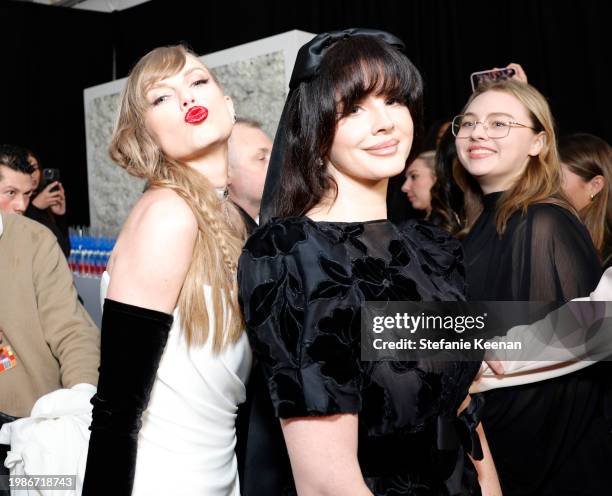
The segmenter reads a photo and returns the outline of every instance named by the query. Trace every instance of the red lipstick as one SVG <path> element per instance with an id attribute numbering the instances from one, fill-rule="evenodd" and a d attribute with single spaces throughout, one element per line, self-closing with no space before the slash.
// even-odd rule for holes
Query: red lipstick
<path id="1" fill-rule="evenodd" d="M 208 113 L 208 108 L 201 106 L 194 106 L 189 109 L 185 115 L 185 122 L 192 124 L 198 124 L 202 122 L 207 119 Z"/>

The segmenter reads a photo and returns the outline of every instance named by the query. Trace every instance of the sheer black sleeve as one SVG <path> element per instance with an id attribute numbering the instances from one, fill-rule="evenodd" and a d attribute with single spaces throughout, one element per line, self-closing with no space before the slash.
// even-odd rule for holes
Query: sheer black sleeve
<path id="1" fill-rule="evenodd" d="M 574 298 L 588 296 L 597 285 L 602 273 L 598 257 L 587 230 L 571 212 L 555 205 L 543 204 L 530 208 L 526 239 L 529 244 L 525 252 L 529 258 L 524 282 L 529 285 L 529 299 L 533 301 L 552 301 L 565 302 Z"/>
<path id="2" fill-rule="evenodd" d="M 240 302 L 253 352 L 262 366 L 276 415 L 282 418 L 343 413 L 357 413 L 361 408 L 359 361 L 359 335 L 360 325 L 359 308 L 349 304 L 345 298 L 349 286 L 342 286 L 343 267 L 321 258 L 320 254 L 329 251 L 303 221 L 286 219 L 273 221 L 256 231 L 247 242 L 239 262 L 238 277 Z M 336 274 L 336 281 L 322 276 L 326 270 Z"/>

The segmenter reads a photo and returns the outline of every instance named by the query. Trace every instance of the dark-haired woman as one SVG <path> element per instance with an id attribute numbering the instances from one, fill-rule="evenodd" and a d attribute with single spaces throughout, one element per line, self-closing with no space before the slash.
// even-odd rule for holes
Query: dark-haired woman
<path id="1" fill-rule="evenodd" d="M 577 211 L 588 230 L 599 253 L 604 270 L 612 265 L 612 149 L 608 143 L 602 139 L 589 134 L 576 134 L 562 138 L 559 147 L 563 176 L 563 187 L 568 200 Z"/>
<path id="2" fill-rule="evenodd" d="M 432 205 L 431 190 L 436 180 L 434 169 L 435 163 L 435 151 L 431 150 L 422 153 L 414 160 L 409 165 L 405 174 L 405 180 L 401 188 L 406 195 L 413 208 L 423 212 L 426 219 L 431 215 L 432 209 Z"/>
<path id="3" fill-rule="evenodd" d="M 39 160 L 33 152 L 29 150 L 23 150 L 27 155 L 28 162 L 34 167 L 34 173 L 32 174 L 33 186 L 33 195 L 24 215 L 44 225 L 51 230 L 56 237 L 62 251 L 67 258 L 70 256 L 70 243 L 68 233 L 68 228 L 65 221 L 66 207 L 65 191 L 62 184 L 58 181 L 42 185 L 42 173 Z"/>
<path id="4" fill-rule="evenodd" d="M 457 153 L 455 143 L 455 138 L 452 133 L 450 126 L 442 136 L 436 149 L 435 162 L 435 173 L 437 180 L 433 186 L 431 192 L 432 213 L 428 221 L 454 235 L 460 231 L 465 221 L 464 208 L 464 197 L 463 192 L 456 182 L 453 176 L 454 165 L 457 160 Z"/>
<path id="5" fill-rule="evenodd" d="M 596 286 L 601 274 L 598 258 L 588 233 L 561 192 L 561 174 L 551 113 L 545 98 L 534 88 L 525 83 L 510 80 L 482 84 L 469 99 L 462 113 L 454 119 L 453 126 L 459 161 L 455 176 L 465 193 L 467 224 L 464 241 L 469 300 L 565 302 L 574 298 L 587 296 Z M 599 495 L 608 493 L 612 483 L 609 465 L 612 458 L 612 445 L 605 419 L 605 374 L 596 365 L 573 374 L 533 383 L 527 374 L 523 384 L 505 387 L 505 381 L 500 381 L 500 388 L 486 392 L 483 422 L 505 496 Z"/>
<path id="6" fill-rule="evenodd" d="M 405 174 L 406 178 L 402 186 L 401 190 L 406 193 L 413 208 L 425 212 L 425 219 L 433 225 L 454 235 L 461 229 L 463 220 L 463 193 L 453 178 L 453 164 L 457 159 L 454 137 L 450 128 L 442 135 L 437 151 L 422 152 L 408 167 Z"/>
<path id="7" fill-rule="evenodd" d="M 475 405 L 468 407 L 470 421 L 463 425 L 456 417 L 480 363 L 416 361 L 410 362 L 368 362 L 360 360 L 360 311 L 365 301 L 463 300 L 464 284 L 460 245 L 446 233 L 414 221 L 401 231 L 387 220 L 386 197 L 389 178 L 403 172 L 415 132 L 421 124 L 421 77 L 402 51 L 403 43 L 387 33 L 370 30 L 350 30 L 321 34 L 300 50 L 290 85 L 291 89 L 275 142 L 262 207 L 264 222 L 275 215 L 248 240 L 239 263 L 240 297 L 253 350 L 262 365 L 275 414 L 280 420 L 293 474 L 282 494 L 387 495 L 439 495 L 480 493 L 468 456 L 464 457 L 474 476 L 454 492 L 444 484 L 463 457 L 455 427 L 462 424 L 466 440 L 473 440 L 474 456 L 481 458 L 474 430 L 478 423 Z M 481 482 L 495 495 L 496 478 L 493 466 L 481 464 Z"/>

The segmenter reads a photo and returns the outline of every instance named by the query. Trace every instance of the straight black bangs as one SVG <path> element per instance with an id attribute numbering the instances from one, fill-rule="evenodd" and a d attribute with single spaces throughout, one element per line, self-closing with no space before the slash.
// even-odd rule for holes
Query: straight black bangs
<path id="1" fill-rule="evenodd" d="M 418 71 L 406 56 L 396 48 L 375 37 L 358 36 L 338 41 L 327 52 L 320 68 L 319 77 L 326 87 L 322 92 L 335 95 L 335 108 L 339 118 L 348 114 L 354 106 L 371 94 L 401 101 L 410 108 L 421 99 L 422 91 L 422 80 Z"/>

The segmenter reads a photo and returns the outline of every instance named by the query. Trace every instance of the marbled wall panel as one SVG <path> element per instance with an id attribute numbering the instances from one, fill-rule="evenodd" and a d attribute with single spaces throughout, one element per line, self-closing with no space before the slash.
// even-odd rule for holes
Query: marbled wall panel
<path id="1" fill-rule="evenodd" d="M 112 236 L 117 235 L 131 208 L 143 191 L 145 181 L 129 175 L 123 168 L 112 162 L 108 154 L 108 149 L 119 103 L 120 93 L 114 93 L 100 96 L 91 100 L 86 111 L 86 123 L 88 146 L 88 169 L 89 199 L 91 226 L 96 233 Z"/>
<path id="2" fill-rule="evenodd" d="M 273 140 L 286 96 L 286 90 L 284 60 L 283 52 L 280 51 L 263 55 L 221 66 L 212 69 L 222 85 L 226 94 L 232 97 L 234 103 L 237 116 L 256 120 L 262 123 L 262 127 Z"/>

